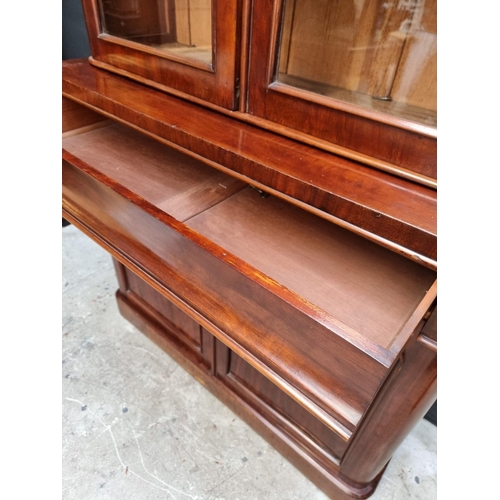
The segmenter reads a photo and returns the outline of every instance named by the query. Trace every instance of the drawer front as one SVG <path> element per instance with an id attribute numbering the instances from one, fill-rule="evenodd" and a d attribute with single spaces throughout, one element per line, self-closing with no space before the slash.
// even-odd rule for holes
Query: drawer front
<path id="1" fill-rule="evenodd" d="M 322 324 L 320 315 L 315 316 L 302 304 L 271 280 L 255 279 L 256 271 L 150 204 L 71 155 L 67 155 L 63 165 L 63 207 L 69 216 L 112 253 L 167 296 L 171 297 L 207 329 L 304 407 L 347 441 L 388 373 L 387 367 Z"/>

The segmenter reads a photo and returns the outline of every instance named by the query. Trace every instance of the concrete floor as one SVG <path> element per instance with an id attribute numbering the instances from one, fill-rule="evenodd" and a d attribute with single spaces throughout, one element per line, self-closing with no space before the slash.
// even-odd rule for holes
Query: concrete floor
<path id="1" fill-rule="evenodd" d="M 260 437 L 181 368 L 167 355 L 119 315 L 114 297 L 117 284 L 111 259 L 108 254 L 73 226 L 63 227 L 63 326 L 62 330 L 63 424 L 63 500 L 118 499 L 164 500 L 168 499 L 233 500 L 279 499 L 288 500 L 323 500 L 328 498 Z M 436 427 L 423 419 L 396 452 L 372 500 L 431 500 L 436 498 Z"/>

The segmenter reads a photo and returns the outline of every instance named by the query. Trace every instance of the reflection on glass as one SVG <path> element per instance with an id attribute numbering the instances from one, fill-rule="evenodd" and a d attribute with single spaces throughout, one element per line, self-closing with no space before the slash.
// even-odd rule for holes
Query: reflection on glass
<path id="1" fill-rule="evenodd" d="M 278 81 L 300 88 L 372 109 L 377 110 L 431 126 L 436 126 L 436 0 L 286 0 L 278 70 Z"/>
<path id="2" fill-rule="evenodd" d="M 170 53 L 211 64 L 212 60 L 212 31 L 211 0 L 100 0 L 100 5 L 102 32 L 142 44 Z"/>

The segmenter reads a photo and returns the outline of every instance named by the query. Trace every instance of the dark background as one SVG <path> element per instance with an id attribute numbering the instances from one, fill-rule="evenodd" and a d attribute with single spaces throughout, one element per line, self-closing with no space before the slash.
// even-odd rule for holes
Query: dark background
<path id="1" fill-rule="evenodd" d="M 81 0 L 63 0 L 62 7 L 62 60 L 69 59 L 86 57 L 90 57 L 90 48 L 84 18 Z"/>

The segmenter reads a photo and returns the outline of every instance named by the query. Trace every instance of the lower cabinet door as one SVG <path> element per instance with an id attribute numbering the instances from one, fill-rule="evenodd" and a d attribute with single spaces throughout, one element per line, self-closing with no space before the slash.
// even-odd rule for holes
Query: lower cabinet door
<path id="1" fill-rule="evenodd" d="M 165 336 L 182 347 L 182 351 L 188 354 L 189 358 L 197 364 L 203 364 L 209 371 L 214 369 L 213 357 L 214 349 L 214 337 L 208 332 L 202 329 L 200 325 L 188 315 L 139 277 L 115 259 L 113 259 L 119 284 L 118 296 L 120 308 L 126 303 L 129 307 L 129 315 L 133 310 L 139 315 L 147 315 L 150 321 L 155 321 Z M 140 322 L 137 326 L 142 330 Z"/>
<path id="2" fill-rule="evenodd" d="M 133 308 L 159 323 L 164 334 L 173 341 L 182 345 L 183 349 L 207 367 L 211 373 L 231 391 L 248 404 L 267 421 L 270 426 L 312 456 L 327 469 L 338 466 L 339 460 L 348 444 L 312 415 L 277 386 L 212 335 L 184 312 L 140 278 L 120 263 L 114 260 L 120 288 L 119 293 L 121 303 L 125 302 L 133 304 Z"/>
<path id="3" fill-rule="evenodd" d="M 232 351 L 216 338 L 215 343 L 216 376 L 226 384 L 230 389 L 262 415 L 279 432 L 283 434 L 297 446 L 301 448 L 327 469 L 337 466 L 348 444 L 273 383 L 239 356 Z"/>

